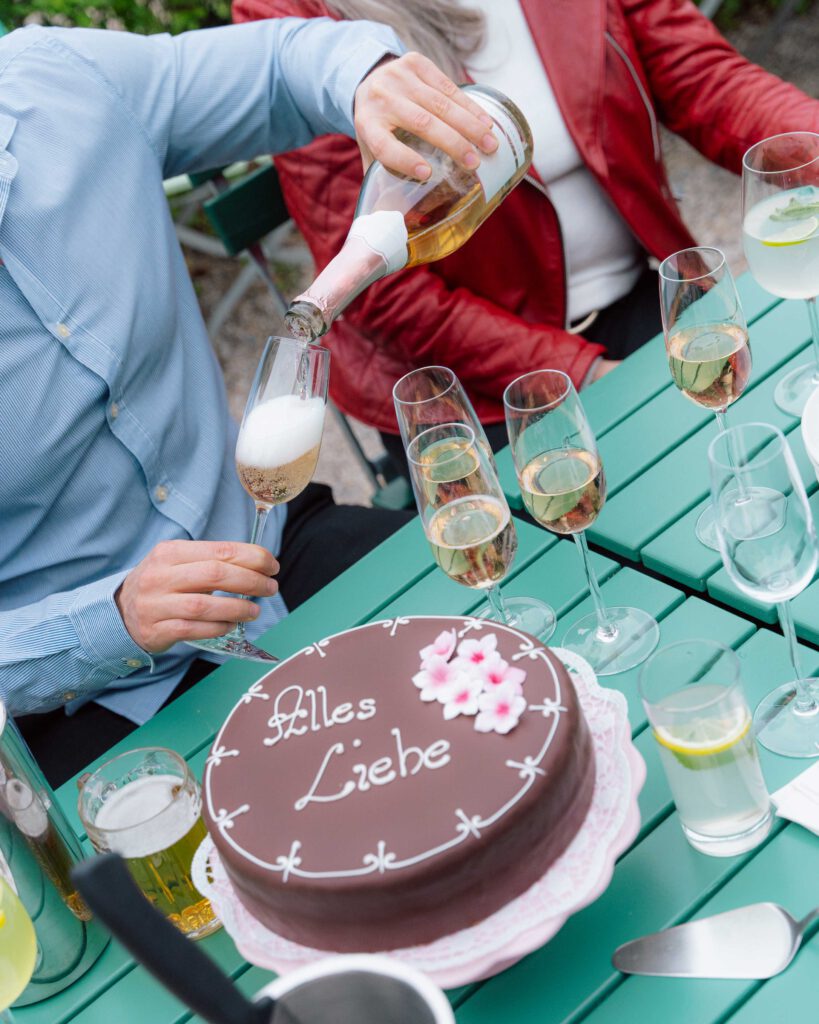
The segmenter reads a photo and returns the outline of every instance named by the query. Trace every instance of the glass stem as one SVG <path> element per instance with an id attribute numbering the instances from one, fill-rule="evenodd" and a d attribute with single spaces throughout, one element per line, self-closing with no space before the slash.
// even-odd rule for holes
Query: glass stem
<path id="1" fill-rule="evenodd" d="M 814 357 L 813 380 L 815 384 L 819 385 L 819 313 L 817 309 L 815 296 L 806 300 L 812 340 Z"/>
<path id="2" fill-rule="evenodd" d="M 487 590 L 486 594 L 488 602 L 494 614 L 496 621 L 506 624 L 510 624 L 510 617 L 501 593 L 499 586 L 494 585 Z"/>
<path id="3" fill-rule="evenodd" d="M 2 1010 L 0 1013 L 0 1024 L 14 1024 L 14 1018 L 10 1010 Z"/>
<path id="4" fill-rule="evenodd" d="M 777 604 L 777 610 L 782 630 L 788 644 L 789 653 L 795 676 L 796 695 L 793 700 L 794 710 L 798 713 L 806 714 L 816 712 L 817 706 L 804 684 L 801 662 L 791 608 L 789 602 L 785 601 Z"/>
<path id="5" fill-rule="evenodd" d="M 262 534 L 270 508 L 260 505 L 256 505 L 254 521 L 249 544 L 257 544 Z M 245 637 L 245 622 L 239 622 L 229 636 L 238 641 L 244 641 Z M 250 600 L 246 595 L 241 595 L 243 599 Z"/>
<path id="6" fill-rule="evenodd" d="M 739 501 L 746 501 L 748 496 L 743 478 L 741 473 L 737 472 L 735 475 L 739 497 Z M 719 433 L 723 436 L 727 431 L 725 416 L 725 410 L 714 410 Z M 727 446 L 727 458 L 732 467 L 736 467 L 738 461 L 735 457 L 733 449 L 732 438 L 729 436 Z"/>
<path id="7" fill-rule="evenodd" d="M 604 604 L 597 579 L 590 561 L 590 555 L 584 531 L 573 535 L 579 551 L 588 583 L 598 622 L 596 633 L 599 640 L 609 641 L 616 637 L 618 632 L 617 627 L 609 621 L 608 614 Z"/>

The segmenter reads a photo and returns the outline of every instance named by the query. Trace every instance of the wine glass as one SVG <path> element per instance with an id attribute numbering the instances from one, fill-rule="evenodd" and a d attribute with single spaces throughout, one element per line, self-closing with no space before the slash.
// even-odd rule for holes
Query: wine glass
<path id="1" fill-rule="evenodd" d="M 511 567 L 517 547 L 517 536 L 507 501 L 483 446 L 478 443 L 473 428 L 463 423 L 439 424 L 417 434 L 407 449 L 411 480 L 420 516 L 436 562 L 449 577 L 459 584 L 486 592 L 490 612 L 486 617 L 523 630 L 543 640 L 554 630 L 554 620 L 536 622 L 533 612 L 527 617 L 508 607 L 498 586 Z"/>
<path id="2" fill-rule="evenodd" d="M 806 299 L 813 344 L 813 361 L 790 371 L 778 382 L 774 396 L 777 407 L 790 414 L 800 416 L 811 391 L 819 385 L 819 319 L 815 299 L 819 291 L 819 134 L 804 131 L 780 134 L 764 140 L 751 147 L 743 157 L 742 190 L 743 246 L 752 274 L 766 290 L 783 298 Z"/>
<path id="3" fill-rule="evenodd" d="M 437 424 L 460 423 L 470 427 L 493 470 L 497 472 L 493 453 L 482 426 L 464 389 L 454 372 L 443 365 L 417 368 L 404 376 L 393 386 L 393 396 L 400 433 L 406 449 L 417 435 Z M 556 614 L 550 605 L 538 599 L 529 597 L 506 597 L 504 601 L 507 616 L 513 617 L 521 624 L 521 628 L 545 641 L 553 634 L 556 624 Z M 480 617 L 491 617 L 493 610 L 483 605 L 475 613 Z"/>
<path id="4" fill-rule="evenodd" d="M 783 633 L 787 639 L 795 680 L 776 688 L 761 701 L 753 716 L 758 741 L 769 750 L 790 757 L 819 757 L 819 683 L 803 677 L 789 601 L 807 587 L 816 572 L 818 554 L 815 527 L 803 484 L 784 435 L 775 427 L 758 422 L 732 427 L 714 439 L 709 447 L 712 501 L 721 556 L 729 577 L 741 592 L 755 599 L 776 605 Z"/>
<path id="5" fill-rule="evenodd" d="M 572 536 L 578 546 L 596 612 L 579 620 L 567 632 L 561 644 L 583 656 L 598 675 L 610 675 L 635 667 L 649 656 L 659 641 L 659 628 L 655 620 L 643 610 L 625 607 L 605 608 L 589 556 L 584 530 L 595 521 L 603 506 L 606 494 L 605 475 L 593 433 L 571 379 L 560 370 L 537 370 L 519 377 L 504 390 L 504 402 L 509 440 L 524 504 L 534 519 L 551 532 Z"/>
<path id="6" fill-rule="evenodd" d="M 37 945 L 36 936 L 32 922 L 10 881 L 0 868 L 0 1024 L 13 1024 L 14 1018 L 8 1008 L 23 993 L 31 978 L 37 962 Z"/>
<path id="7" fill-rule="evenodd" d="M 725 411 L 744 391 L 750 378 L 752 362 L 746 323 L 734 282 L 723 253 L 718 248 L 694 247 L 674 253 L 663 261 L 659 269 L 661 311 L 670 371 L 675 385 L 691 401 L 714 412 L 719 430 L 725 431 Z M 713 510 L 709 504 L 698 518 L 695 531 L 698 540 L 711 550 L 718 550 Z"/>
<path id="8" fill-rule="evenodd" d="M 268 340 L 256 371 L 244 412 L 236 447 L 236 468 L 241 483 L 255 503 L 255 516 L 250 543 L 255 544 L 260 541 L 267 516 L 273 507 L 287 502 L 302 492 L 312 478 L 319 455 L 326 407 L 330 351 L 315 345 L 305 346 L 302 341 L 274 336 Z M 279 660 L 245 639 L 245 625 L 242 621 L 229 633 L 221 637 L 189 641 L 195 647 L 250 660 L 274 662 Z"/>

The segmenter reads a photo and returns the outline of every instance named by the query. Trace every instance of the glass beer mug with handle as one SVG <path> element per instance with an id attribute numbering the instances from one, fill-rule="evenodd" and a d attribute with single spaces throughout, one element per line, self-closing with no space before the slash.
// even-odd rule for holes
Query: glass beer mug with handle
<path id="1" fill-rule="evenodd" d="M 487 86 L 468 85 L 462 87 L 493 119 L 498 148 L 491 156 L 484 155 L 477 170 L 466 171 L 440 150 L 412 136 L 397 134 L 428 160 L 433 174 L 423 183 L 396 174 L 375 161 L 369 168 L 362 186 L 352 226 L 342 248 L 306 291 L 292 301 L 285 318 L 292 335 L 310 341 L 324 334 L 346 306 L 369 285 L 390 273 L 447 257 L 465 243 L 525 174 L 531 163 L 533 148 L 531 131 L 521 112 L 505 95 Z"/>
<path id="2" fill-rule="evenodd" d="M 149 901 L 187 936 L 198 939 L 210 934 L 221 926 L 210 905 L 194 886 L 191 876 L 192 858 L 207 833 L 201 815 L 201 795 L 199 787 L 185 761 L 173 751 L 163 748 L 141 748 L 117 756 L 80 781 L 79 815 L 97 852 L 114 852 L 124 858 L 138 886 Z"/>

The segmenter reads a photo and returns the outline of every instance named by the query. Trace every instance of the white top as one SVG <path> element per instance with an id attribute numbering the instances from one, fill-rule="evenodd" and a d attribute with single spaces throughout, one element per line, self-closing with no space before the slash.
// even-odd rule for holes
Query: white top
<path id="1" fill-rule="evenodd" d="M 466 5 L 482 10 L 486 23 L 485 43 L 470 59 L 467 70 L 476 81 L 492 86 L 510 97 L 519 107 L 531 126 L 534 143 L 533 166 L 546 186 L 561 224 L 568 283 L 568 319 L 570 323 L 607 306 L 631 291 L 644 265 L 640 246 L 621 217 L 584 163 L 567 129 L 518 0 L 465 0 Z"/>

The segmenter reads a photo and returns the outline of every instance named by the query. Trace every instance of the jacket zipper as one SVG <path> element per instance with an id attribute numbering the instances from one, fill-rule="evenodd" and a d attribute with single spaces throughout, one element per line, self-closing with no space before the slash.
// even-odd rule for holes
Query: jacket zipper
<path id="1" fill-rule="evenodd" d="M 529 183 L 546 198 L 553 210 L 558 233 L 561 254 L 561 258 L 563 263 L 563 292 L 564 314 L 564 329 L 568 330 L 570 326 L 568 319 L 568 291 L 567 270 L 565 260 L 565 251 L 562 227 L 554 205 L 544 184 L 527 172 L 524 176 L 523 180 Z"/>
<path id="2" fill-rule="evenodd" d="M 606 30 L 605 38 L 625 64 L 636 86 L 647 111 L 649 118 L 653 143 L 655 162 L 660 163 L 662 158 L 658 125 L 653 105 L 632 62 L 624 50 L 610 32 Z"/>

